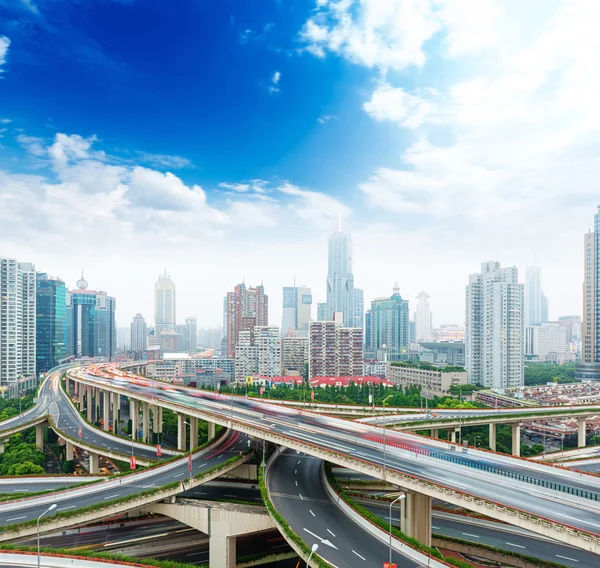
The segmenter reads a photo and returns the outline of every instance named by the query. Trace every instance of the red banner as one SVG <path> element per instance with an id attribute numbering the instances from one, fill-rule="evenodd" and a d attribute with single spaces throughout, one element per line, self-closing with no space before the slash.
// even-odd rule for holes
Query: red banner
<path id="1" fill-rule="evenodd" d="M 130 470 L 135 470 L 136 468 L 136 458 L 135 456 L 131 456 L 130 459 Z"/>
<path id="2" fill-rule="evenodd" d="M 189 454 L 188 459 L 188 472 L 191 472 L 192 470 L 192 456 L 193 455 Z"/>
<path id="3" fill-rule="evenodd" d="M 314 390 L 311 390 L 311 400 L 314 401 L 315 393 L 314 395 Z"/>
<path id="4" fill-rule="evenodd" d="M 78 436 L 81 440 L 82 436 L 82 427 L 78 427 Z"/>
<path id="5" fill-rule="evenodd" d="M 157 457 L 161 457 L 162 455 L 162 449 L 159 443 L 158 445 L 157 443 L 156 448 L 156 453 Z"/>

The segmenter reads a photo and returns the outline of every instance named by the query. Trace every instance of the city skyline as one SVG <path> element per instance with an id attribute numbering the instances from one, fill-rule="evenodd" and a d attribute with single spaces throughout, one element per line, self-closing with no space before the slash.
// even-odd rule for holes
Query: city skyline
<path id="1" fill-rule="evenodd" d="M 327 267 L 321 246 L 341 213 L 347 221 L 354 240 L 354 274 L 367 303 L 398 281 L 407 299 L 425 289 L 435 300 L 436 323 L 461 322 L 463 275 L 476 271 L 482 259 L 495 258 L 523 270 L 534 258 L 542 268 L 552 318 L 581 311 L 579 232 L 590 225 L 588 211 L 597 204 L 597 162 L 592 158 L 596 115 L 593 79 L 600 55 L 591 33 L 581 33 L 579 23 L 594 20 L 595 2 L 537 4 L 534 19 L 526 6 L 494 7 L 490 1 L 466 20 L 450 5 L 440 14 L 426 4 L 412 25 L 414 43 L 406 45 L 380 22 L 399 18 L 397 4 L 390 3 L 389 18 L 364 18 L 371 2 L 362 3 L 344 19 L 331 13 L 331 4 L 300 0 L 292 5 L 274 2 L 257 10 L 225 3 L 214 6 L 214 27 L 191 4 L 166 17 L 159 2 L 151 2 L 154 10 L 141 10 L 139 2 L 92 2 L 78 7 L 79 19 L 65 7 L 55 13 L 44 3 L 35 14 L 19 3 L 3 2 L 0 22 L 2 94 L 0 184 L 3 201 L 0 228 L 4 257 L 27 259 L 73 286 L 82 264 L 91 281 L 119 298 L 119 323 L 125 325 L 139 311 L 151 322 L 151 292 L 146 288 L 166 264 L 179 289 L 178 320 L 192 314 L 209 327 L 221 321 L 214 298 L 243 279 L 268 283 L 273 299 L 273 323 L 280 322 L 280 290 L 296 276 L 315 291 L 315 302 L 322 302 L 321 283 Z M 140 42 L 119 41 L 108 21 L 139 22 Z M 167 50 L 150 39 L 165 34 L 184 43 Z M 59 26 L 77 42 L 68 45 L 49 32 Z M 200 37 L 220 49 L 199 49 L 190 37 Z M 218 273 L 203 279 L 205 266 L 219 266 Z M 149 51 L 142 58 L 136 49 L 147 42 Z M 48 94 L 33 102 L 26 92 Z M 362 44 L 366 37 L 378 38 L 371 46 Z M 194 294 L 200 281 L 203 289 L 200 300 Z M 172 85 L 169 90 L 156 89 L 156 83 Z M 342 44 L 330 41 L 341 33 Z"/>

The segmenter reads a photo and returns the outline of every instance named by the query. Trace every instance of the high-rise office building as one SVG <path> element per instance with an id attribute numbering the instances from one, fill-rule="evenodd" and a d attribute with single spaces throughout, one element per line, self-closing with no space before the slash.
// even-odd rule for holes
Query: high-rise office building
<path id="1" fill-rule="evenodd" d="M 198 331 L 198 335 L 197 346 L 210 349 L 219 350 L 221 349 L 221 342 L 223 338 L 223 329 L 220 327 L 216 328 L 200 328 Z"/>
<path id="2" fill-rule="evenodd" d="M 139 312 L 133 319 L 130 325 L 130 345 L 132 351 L 137 352 L 145 351 L 147 348 L 147 340 L 148 332 L 146 320 Z"/>
<path id="3" fill-rule="evenodd" d="M 309 378 L 317 376 L 362 376 L 364 368 L 363 345 L 363 330 L 359 328 L 348 328 L 342 327 L 341 322 L 344 317 L 340 314 L 338 321 L 314 321 L 309 324 L 309 351 L 308 355 L 309 367 Z"/>
<path id="4" fill-rule="evenodd" d="M 371 303 L 371 308 L 366 319 L 369 323 L 367 349 L 369 358 L 378 358 L 382 360 L 386 355 L 393 360 L 398 359 L 399 354 L 407 352 L 409 347 L 409 302 L 401 298 L 399 286 L 395 283 L 391 297 L 382 297 L 374 299 Z"/>
<path id="5" fill-rule="evenodd" d="M 596 273 L 596 268 L 597 260 L 595 243 L 596 237 L 596 232 L 589 231 L 584 237 L 584 271 L 583 294 L 583 311 L 582 334 L 582 362 L 590 364 L 597 362 L 595 356 L 595 342 L 596 316 L 595 311 L 597 290 Z M 597 213 L 594 218 L 597 219 L 598 215 Z"/>
<path id="6" fill-rule="evenodd" d="M 317 303 L 317 321 L 326 321 L 328 320 L 327 311 L 327 304 L 328 303 L 325 302 L 321 303 Z"/>
<path id="7" fill-rule="evenodd" d="M 518 271 L 516 267 L 501 268 L 500 262 L 491 261 L 481 264 L 481 273 L 470 275 L 466 294 L 465 362 L 469 378 L 469 382 L 491 388 L 519 387 L 524 385 L 524 368 L 523 364 L 524 344 L 524 294 L 523 285 L 518 283 Z"/>
<path id="8" fill-rule="evenodd" d="M 283 287 L 283 298 L 282 321 L 281 333 L 285 336 L 290 330 L 302 332 L 306 334 L 308 331 L 308 325 L 311 319 L 312 296 L 310 288 L 305 286 Z"/>
<path id="9" fill-rule="evenodd" d="M 117 346 L 117 351 L 123 351 L 125 352 L 130 350 L 131 342 L 131 331 L 129 325 L 128 327 L 122 326 L 124 327 L 117 327 L 117 338 L 116 342 Z"/>
<path id="10" fill-rule="evenodd" d="M 255 326 L 264 326 L 268 325 L 268 297 L 264 292 L 264 287 L 261 285 L 254 288 L 248 287 L 244 283 L 236 285 L 233 292 L 228 292 L 226 298 L 226 325 L 225 329 L 227 358 L 235 358 L 235 353 L 239 332 L 243 330 L 247 330 L 252 332 Z"/>
<path id="11" fill-rule="evenodd" d="M 195 351 L 197 346 L 198 329 L 197 322 L 197 318 L 193 317 L 187 317 L 185 320 L 185 326 L 184 331 L 183 342 L 186 347 L 186 351 Z"/>
<path id="12" fill-rule="evenodd" d="M 166 269 L 164 274 L 160 274 L 157 281 L 155 282 L 154 291 L 155 325 L 155 332 L 158 336 L 163 332 L 167 331 L 171 332 L 175 330 L 176 320 L 176 287 L 170 276 L 166 273 Z"/>
<path id="13" fill-rule="evenodd" d="M 0 386 L 7 386 L 17 382 L 20 378 L 35 375 L 36 371 L 36 275 L 34 266 L 30 263 L 21 263 L 14 259 L 0 257 Z"/>
<path id="14" fill-rule="evenodd" d="M 61 279 L 50 276 L 45 273 L 37 273 L 36 278 L 36 370 L 38 374 L 49 370 L 57 365 L 66 358 L 66 285 Z"/>
<path id="15" fill-rule="evenodd" d="M 115 318 L 116 300 L 103 291 L 87 290 L 88 283 L 83 277 L 77 282 L 78 290 L 67 290 L 67 354 L 77 357 L 102 357 L 111 361 L 116 352 L 116 322 Z"/>
<path id="16" fill-rule="evenodd" d="M 581 346 L 582 320 L 580 316 L 576 315 L 568 315 L 566 316 L 561 316 L 557 319 L 560 326 L 565 328 L 565 336 L 567 351 L 575 353 L 581 353 Z"/>
<path id="17" fill-rule="evenodd" d="M 354 296 L 354 276 L 352 270 L 352 240 L 350 234 L 343 226 L 340 218 L 338 229 L 329 237 L 327 289 L 327 320 L 333 320 L 333 314 L 339 312 L 343 314 L 343 322 L 345 326 L 351 327 L 355 325 Z"/>
<path id="18" fill-rule="evenodd" d="M 354 296 L 353 300 L 354 304 L 354 320 L 352 326 L 357 327 L 364 329 L 364 294 L 363 290 L 358 288 L 354 288 Z"/>
<path id="19" fill-rule="evenodd" d="M 431 338 L 431 314 L 429 302 L 430 296 L 422 290 L 417 297 L 418 300 L 415 313 L 415 329 L 417 342 L 424 341 L 429 341 Z"/>
<path id="20" fill-rule="evenodd" d="M 567 344 L 566 339 L 566 328 L 562 326 L 557 322 L 547 322 L 531 326 L 526 326 L 525 331 L 525 354 L 526 358 L 536 360 L 545 361 L 550 359 L 550 354 L 556 355 L 565 353 Z"/>
<path id="21" fill-rule="evenodd" d="M 541 268 L 536 266 L 529 266 L 526 270 L 525 295 L 525 326 L 534 326 L 548 321 L 548 316 L 549 302 L 542 290 L 541 283 Z"/>

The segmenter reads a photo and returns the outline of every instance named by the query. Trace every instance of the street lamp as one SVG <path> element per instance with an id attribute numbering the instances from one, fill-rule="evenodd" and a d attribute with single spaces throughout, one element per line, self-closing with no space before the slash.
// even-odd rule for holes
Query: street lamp
<path id="1" fill-rule="evenodd" d="M 401 500 L 406 498 L 406 494 L 404 493 L 396 498 L 391 504 L 390 502 L 389 511 L 389 561 L 390 567 L 392 564 L 392 506 L 397 502 Z"/>
<path id="2" fill-rule="evenodd" d="M 315 543 L 315 544 L 312 545 L 311 552 L 309 556 L 306 564 L 306 568 L 309 568 L 309 563 L 313 555 L 317 550 L 319 546 L 319 545 Z"/>
<path id="3" fill-rule="evenodd" d="M 39 516 L 37 520 L 37 564 L 38 568 L 40 568 L 40 527 L 40 521 L 43 516 L 51 511 L 52 511 L 58 506 L 55 504 L 53 504 Z"/>

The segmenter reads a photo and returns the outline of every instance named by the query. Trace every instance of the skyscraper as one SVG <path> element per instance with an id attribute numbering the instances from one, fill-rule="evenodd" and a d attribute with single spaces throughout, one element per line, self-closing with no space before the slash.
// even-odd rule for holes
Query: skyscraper
<path id="1" fill-rule="evenodd" d="M 325 302 L 321 303 L 317 303 L 317 321 L 326 321 L 328 320 L 327 311 L 327 304 L 328 303 Z"/>
<path id="2" fill-rule="evenodd" d="M 583 312 L 582 335 L 582 362 L 591 364 L 596 362 L 595 355 L 595 339 L 596 321 L 595 312 L 597 288 L 596 273 L 596 266 L 597 260 L 595 243 L 596 237 L 596 233 L 590 231 L 584 235 L 584 271 L 583 294 Z M 598 214 L 594 216 L 597 218 Z"/>
<path id="3" fill-rule="evenodd" d="M 67 354 L 77 357 L 103 357 L 111 361 L 116 351 L 116 322 L 115 318 L 116 300 L 103 291 L 87 290 L 88 283 L 83 277 L 77 282 L 78 290 L 67 290 Z"/>
<path id="4" fill-rule="evenodd" d="M 282 321 L 281 333 L 284 337 L 290 330 L 308 333 L 308 325 L 311 318 L 312 295 L 309 287 L 303 286 L 283 287 L 283 298 Z"/>
<path id="5" fill-rule="evenodd" d="M 133 319 L 130 326 L 131 341 L 130 339 L 131 350 L 135 352 L 145 351 L 147 348 L 147 337 L 148 333 L 146 320 L 139 312 Z"/>
<path id="6" fill-rule="evenodd" d="M 354 297 L 354 278 L 352 270 L 352 242 L 350 234 L 343 228 L 341 217 L 338 228 L 329 238 L 327 292 L 327 319 L 332 321 L 334 312 L 342 312 L 344 325 L 351 327 L 355 325 Z"/>
<path id="7" fill-rule="evenodd" d="M 185 320 L 184 338 L 183 339 L 185 345 L 188 351 L 195 351 L 197 346 L 197 339 L 198 333 L 197 318 L 193 317 L 187 317 Z"/>
<path id="8" fill-rule="evenodd" d="M 367 349 L 371 358 L 382 357 L 382 349 L 386 346 L 390 359 L 397 359 L 399 354 L 409 351 L 409 302 L 401 297 L 398 284 L 395 283 L 391 297 L 382 297 L 372 300 L 367 319 L 369 324 Z"/>
<path id="9" fill-rule="evenodd" d="M 264 288 L 262 285 L 248 288 L 243 283 L 235 286 L 234 291 L 227 293 L 226 300 L 226 344 L 227 358 L 235 358 L 235 353 L 238 335 L 241 330 L 248 330 L 252 332 L 255 326 L 264 326 L 268 325 L 268 297 L 264 292 Z"/>
<path id="10" fill-rule="evenodd" d="M 66 285 L 61 279 L 52 277 L 44 273 L 37 273 L 36 278 L 36 370 L 38 374 L 47 371 L 61 362 L 66 356 Z"/>
<path id="11" fill-rule="evenodd" d="M 417 297 L 418 300 L 415 314 L 415 323 L 416 341 L 429 341 L 431 338 L 431 315 L 429 301 L 430 296 L 422 290 Z"/>
<path id="12" fill-rule="evenodd" d="M 548 321 L 548 299 L 544 294 L 541 287 L 541 268 L 536 266 L 531 266 L 526 268 L 525 297 L 525 326 L 531 326 L 540 324 Z"/>
<path id="13" fill-rule="evenodd" d="M 495 260 L 481 264 L 481 273 L 470 275 L 466 291 L 465 361 L 470 383 L 481 385 L 490 388 L 499 388 L 523 386 L 524 380 L 523 355 L 524 351 L 524 294 L 523 285 L 518 283 L 518 271 L 516 267 L 501 268 L 500 263 Z"/>
<path id="14" fill-rule="evenodd" d="M 176 323 L 176 288 L 174 283 L 165 270 L 164 274 L 159 275 L 154 287 L 155 326 L 155 333 L 158 335 L 165 331 L 174 331 Z"/>
<path id="15" fill-rule="evenodd" d="M 353 300 L 354 304 L 354 320 L 352 326 L 357 327 L 364 329 L 364 294 L 363 290 L 358 288 L 354 288 L 354 296 Z"/>
<path id="16" fill-rule="evenodd" d="M 22 377 L 30 376 L 36 374 L 36 275 L 34 267 L 31 263 L 21 263 L 14 259 L 0 258 L 0 386 L 9 385 Z"/>

